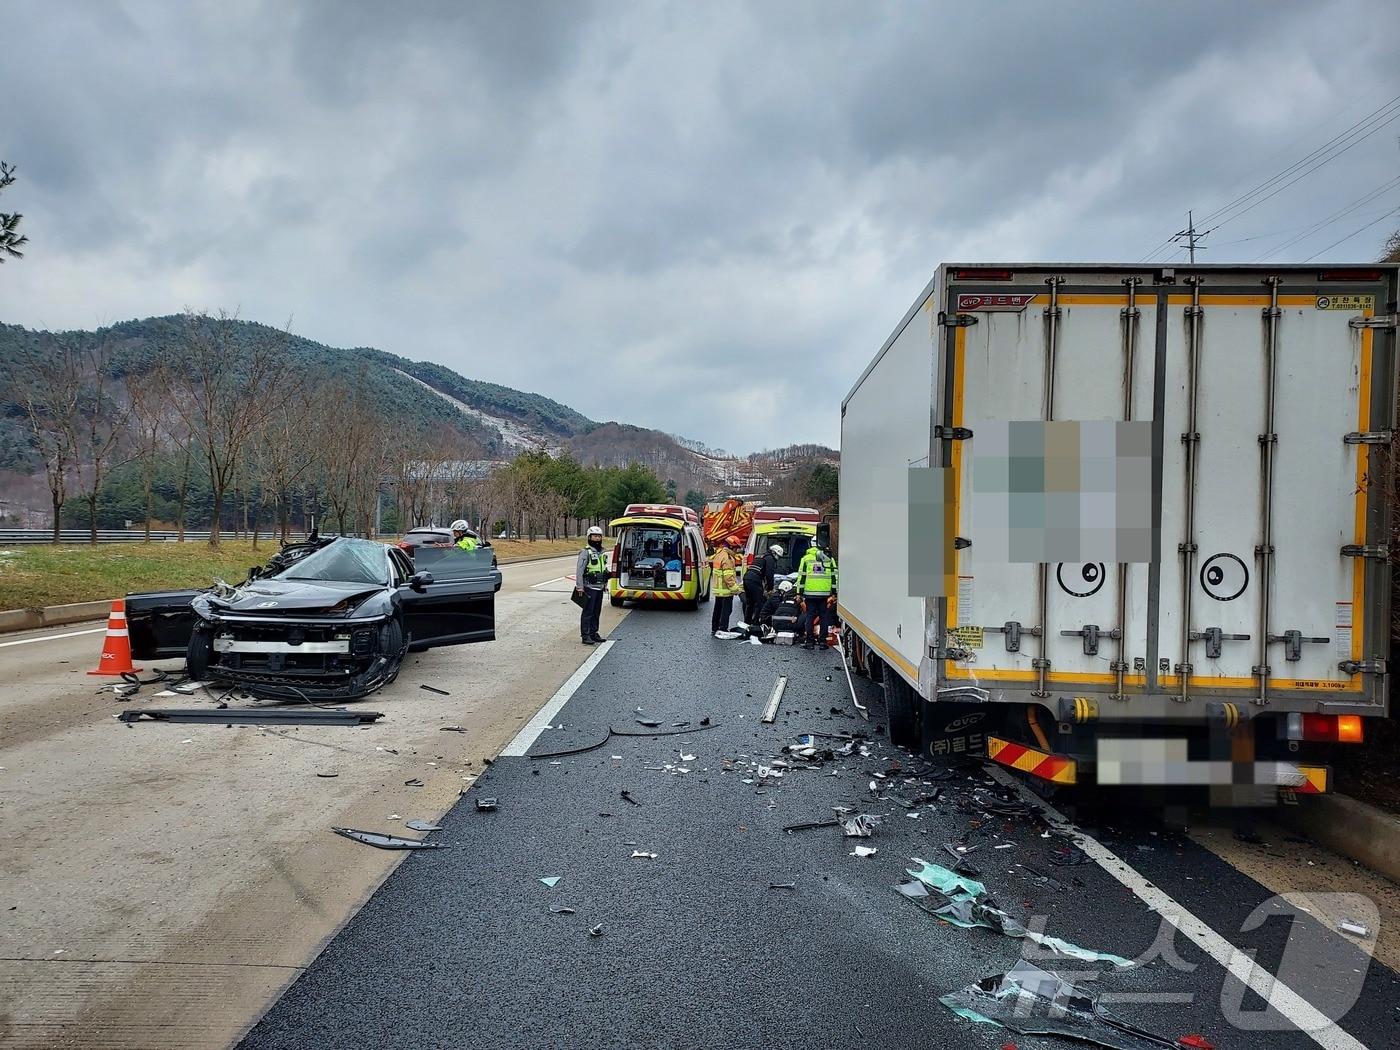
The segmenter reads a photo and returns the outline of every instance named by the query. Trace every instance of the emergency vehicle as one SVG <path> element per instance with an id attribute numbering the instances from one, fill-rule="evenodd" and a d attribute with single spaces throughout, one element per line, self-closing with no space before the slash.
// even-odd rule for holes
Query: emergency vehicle
<path id="1" fill-rule="evenodd" d="M 775 575 L 789 575 L 797 571 L 802 556 L 815 540 L 821 517 L 817 510 L 803 507 L 763 506 L 756 509 L 753 515 L 753 527 L 746 546 L 745 566 L 751 565 L 765 554 L 769 546 L 776 543 L 784 547 L 784 554 L 776 560 Z"/>
<path id="2" fill-rule="evenodd" d="M 650 504 L 630 504 L 622 516 L 611 521 L 610 526 L 616 542 L 610 554 L 609 596 L 612 606 L 621 606 L 626 600 L 677 602 L 691 609 L 710 599 L 711 577 L 699 514 L 691 508 L 680 505 Z"/>

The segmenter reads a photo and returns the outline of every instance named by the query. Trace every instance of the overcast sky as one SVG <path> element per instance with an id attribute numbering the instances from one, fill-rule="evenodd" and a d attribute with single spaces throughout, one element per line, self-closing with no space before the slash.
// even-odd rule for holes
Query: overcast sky
<path id="1" fill-rule="evenodd" d="M 837 445 L 839 401 L 941 261 L 1140 259 L 1184 223 L 1187 208 L 1208 214 L 1318 147 L 1400 93 L 1395 0 L 1131 3 L 521 2 L 440 3 L 7 0 L 0 15 L 0 157 L 18 166 L 21 181 L 0 196 L 0 207 L 24 212 L 27 258 L 0 266 L 0 320 L 36 327 L 85 327 L 190 308 L 227 308 L 335 346 L 369 345 L 559 399 L 589 416 L 654 426 L 739 452 L 807 440 Z M 1210 236 L 1209 261 L 1249 261 L 1400 175 L 1400 119 Z M 1369 222 L 1379 222 L 1319 258 L 1372 259 L 1400 219 L 1400 183 L 1275 258 L 1301 260 Z"/>

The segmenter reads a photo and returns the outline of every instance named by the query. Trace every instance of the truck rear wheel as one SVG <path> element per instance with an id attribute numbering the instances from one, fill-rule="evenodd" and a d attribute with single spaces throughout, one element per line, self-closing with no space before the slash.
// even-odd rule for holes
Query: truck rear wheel
<path id="1" fill-rule="evenodd" d="M 916 699 L 914 691 L 897 671 L 884 674 L 884 690 L 889 738 L 892 744 L 917 752 L 919 747 Z"/>

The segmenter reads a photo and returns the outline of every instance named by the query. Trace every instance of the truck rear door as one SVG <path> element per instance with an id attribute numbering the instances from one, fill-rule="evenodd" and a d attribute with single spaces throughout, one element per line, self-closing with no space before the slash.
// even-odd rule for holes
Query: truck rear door
<path id="1" fill-rule="evenodd" d="M 996 287 L 949 282 L 948 315 L 965 320 L 946 327 L 944 421 L 973 435 L 945 441 L 944 461 L 957 471 L 959 534 L 973 541 L 958 557 L 958 587 L 946 602 L 950 641 L 973 658 L 944 661 L 944 677 L 1015 689 L 1045 701 L 1083 691 L 1182 697 L 1206 697 L 1289 699 L 1310 710 L 1318 698 L 1368 705 L 1382 702 L 1381 664 L 1388 633 L 1369 621 L 1386 604 L 1385 523 L 1380 490 L 1369 477 L 1376 442 L 1388 442 L 1393 392 L 1393 334 L 1371 320 L 1395 295 L 1390 271 L 1326 286 L 1316 271 L 1205 271 L 1196 279 L 1163 280 L 1150 272 L 1036 273 Z M 994 420 L 1147 421 L 1153 434 L 1150 522 L 1157 529 L 1156 562 L 1018 563 L 978 542 L 978 523 L 970 516 L 979 428 L 987 438 Z"/>

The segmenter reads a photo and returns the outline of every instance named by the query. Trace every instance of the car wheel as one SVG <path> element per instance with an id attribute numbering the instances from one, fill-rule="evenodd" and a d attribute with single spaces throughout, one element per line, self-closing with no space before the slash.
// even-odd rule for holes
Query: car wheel
<path id="1" fill-rule="evenodd" d="M 624 603 L 624 599 L 616 596 L 610 596 L 610 604 L 614 607 L 622 607 Z"/>
<path id="2" fill-rule="evenodd" d="M 380 628 L 380 653 L 391 658 L 401 657 L 406 651 L 407 639 L 403 624 L 399 619 L 391 619 Z"/>
<path id="3" fill-rule="evenodd" d="M 212 657 L 212 632 L 206 629 L 196 628 L 192 633 L 187 648 L 186 674 L 193 681 L 202 681 L 206 676 Z"/>
<path id="4" fill-rule="evenodd" d="M 884 691 L 889 739 L 892 744 L 917 752 L 919 748 L 916 701 L 915 691 L 897 672 L 891 671 L 884 676 Z"/>

